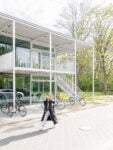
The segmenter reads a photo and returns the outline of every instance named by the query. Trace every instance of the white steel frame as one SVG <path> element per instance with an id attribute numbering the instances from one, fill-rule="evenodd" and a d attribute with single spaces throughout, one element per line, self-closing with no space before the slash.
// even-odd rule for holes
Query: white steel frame
<path id="1" fill-rule="evenodd" d="M 15 111 L 15 101 L 16 93 L 15 95 L 16 89 L 16 85 L 15 80 L 16 82 L 15 75 L 15 21 L 13 20 L 12 24 L 13 22 L 13 108 Z"/>
<path id="2" fill-rule="evenodd" d="M 50 95 L 52 92 L 52 73 L 58 72 L 59 73 L 65 73 L 62 71 L 63 72 L 59 71 L 61 72 L 57 71 L 52 71 L 52 64 L 51 66 L 52 60 L 52 36 L 53 34 L 57 36 L 61 36 L 60 37 L 74 41 L 74 46 L 75 62 L 75 71 L 73 72 L 75 72 L 74 76 L 75 74 L 75 96 L 77 92 L 76 89 L 77 91 L 76 86 L 76 75 L 77 77 L 76 72 L 76 57 L 77 43 L 77 39 L 74 40 L 71 38 L 66 37 L 62 35 L 56 34 L 58 33 L 53 33 L 49 30 L 42 29 L 37 26 L 36 26 L 31 23 L 21 22 L 21 20 L 9 17 L 8 18 L 6 14 L 6 17 L 4 14 L 3 16 L 1 12 L 0 14 L 1 16 L 6 19 L 12 21 L 13 27 L 13 105 L 15 109 L 15 100 L 16 94 L 15 96 L 16 92 L 15 94 L 16 88 L 16 78 L 15 76 L 16 70 L 19 68 L 15 66 L 15 46 L 16 48 L 15 44 L 16 30 L 15 23 L 18 22 L 18 23 L 26 25 L 36 29 L 40 29 L 38 30 L 43 31 L 48 34 L 49 32 L 49 39 L 50 55 L 50 68 L 49 72 L 47 69 L 47 71 L 50 75 Z M 94 53 L 94 46 L 93 48 L 93 61 L 92 59 L 93 64 L 93 68 L 92 73 L 93 71 L 92 75 L 93 73 L 92 77 L 93 75 L 92 79 L 93 77 L 92 86 L 92 90 L 93 94 L 92 96 L 94 101 L 94 56 L 95 58 Z M 32 80 L 32 75 L 30 75 L 30 104 L 31 102 L 31 94 L 32 84 L 31 86 Z M 31 69 L 31 73 L 32 71 L 35 72 L 35 69 L 32 69 L 30 65 L 30 69 L 29 72 Z M 73 74 L 73 73 L 69 72 L 64 72 L 67 73 Z M 90 44 L 89 46 L 91 47 Z M 29 39 L 28 41 L 30 41 Z M 30 63 L 31 65 L 31 62 Z M 21 71 L 21 68 L 20 69 Z M 25 69 L 26 71 L 26 68 Z M 37 71 L 38 73 L 38 70 Z M 56 94 L 56 91 L 55 92 Z"/>

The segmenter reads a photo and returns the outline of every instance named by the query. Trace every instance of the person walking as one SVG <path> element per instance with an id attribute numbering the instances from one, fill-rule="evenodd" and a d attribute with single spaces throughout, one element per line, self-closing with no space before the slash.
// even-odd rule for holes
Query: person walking
<path id="1" fill-rule="evenodd" d="M 45 98 L 44 103 L 43 101 L 44 105 L 44 110 L 41 120 L 42 124 L 41 125 L 41 127 L 43 131 L 47 121 L 52 121 L 54 125 L 55 128 L 55 126 L 58 122 L 57 123 L 57 118 L 55 114 L 54 105 L 55 103 L 52 99 L 52 97 L 49 93 Z"/>

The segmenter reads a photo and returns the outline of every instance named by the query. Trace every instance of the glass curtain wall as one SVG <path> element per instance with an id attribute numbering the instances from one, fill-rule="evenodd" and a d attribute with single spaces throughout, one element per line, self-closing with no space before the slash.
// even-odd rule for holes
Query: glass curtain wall
<path id="1" fill-rule="evenodd" d="M 21 98 L 24 103 L 25 104 L 29 104 L 30 102 L 29 103 L 30 89 L 30 76 L 28 75 L 21 75 L 17 74 L 16 77 L 16 91 L 18 92 L 22 92 L 24 96 Z M 0 89 L 13 89 L 13 76 L 12 74 L 2 73 L 0 75 Z"/>
<path id="2" fill-rule="evenodd" d="M 2 22 L 0 22 L 0 73 L 1 71 L 0 78 L 0 84 L 1 90 L 5 89 L 9 89 L 10 87 L 12 90 L 12 85 L 11 78 L 8 78 L 8 75 L 7 75 L 4 77 L 2 73 L 4 72 L 4 70 L 8 71 L 6 70 L 12 71 L 13 59 L 12 60 L 13 54 L 13 40 L 12 35 L 13 29 L 12 22 L 11 22 L 8 20 L 6 21 L 5 19 L 4 23 Z M 10 93 L 3 93 L 5 94 L 7 98 L 3 99 L 2 103 L 3 101 L 3 103 L 12 102 L 13 100 L 12 94 Z M 8 33 L 10 32 L 11 34 L 9 35 Z M 7 22 L 9 22 L 7 23 L 5 22 Z"/>
<path id="3" fill-rule="evenodd" d="M 0 76 L 0 89 L 12 89 L 13 88 L 12 81 L 12 75 L 10 74 L 5 74 L 1 73 Z"/>
<path id="4" fill-rule="evenodd" d="M 16 67 L 20 67 L 29 68 L 30 66 L 30 43 L 29 42 L 18 39 L 16 39 Z"/>
<path id="5" fill-rule="evenodd" d="M 49 61 L 50 63 L 49 51 L 48 53 L 46 52 L 42 52 L 41 55 L 41 69 L 50 69 L 49 65 L 50 67 L 50 65 Z"/>
<path id="6" fill-rule="evenodd" d="M 13 50 L 12 43 L 12 37 L 1 35 L 0 36 L 0 61 L 3 61 L 0 63 L 1 65 L 1 69 L 2 67 L 2 66 L 6 68 L 6 67 L 10 68 L 8 67 L 12 67 L 12 55 L 13 57 L 12 48 Z M 17 39 L 16 40 L 16 66 L 19 67 L 23 67 L 27 68 L 30 67 L 30 44 L 29 42 Z M 6 60 L 8 61 L 5 61 Z"/>
<path id="7" fill-rule="evenodd" d="M 32 67 L 36 69 L 40 69 L 40 53 L 37 51 L 32 51 L 31 55 L 32 59 Z"/>
<path id="8" fill-rule="evenodd" d="M 13 60 L 12 59 L 13 54 L 12 51 L 13 47 L 12 46 L 12 39 L 11 35 L 10 37 L 2 35 L 0 35 L 0 69 L 2 72 L 2 69 L 11 69 L 12 67 Z M 13 28 L 11 27 L 10 27 L 11 29 Z"/>
<path id="9" fill-rule="evenodd" d="M 30 98 L 29 100 L 30 94 L 30 75 L 27 75 L 23 74 L 25 75 L 19 74 L 17 75 L 16 76 L 16 90 L 23 93 L 24 96 L 21 98 L 25 105 L 26 104 L 30 104 Z"/>
<path id="10" fill-rule="evenodd" d="M 32 59 L 32 67 L 36 69 L 42 69 L 49 70 L 50 69 L 49 65 L 50 67 L 50 58 L 49 47 L 47 47 L 39 45 L 33 44 L 33 47 L 31 55 Z M 54 69 L 55 62 L 54 64 L 55 61 L 55 58 L 54 49 L 52 49 L 52 69 Z"/>
<path id="11" fill-rule="evenodd" d="M 48 76 L 46 75 L 47 76 L 41 75 L 36 75 L 38 76 L 33 76 L 32 87 L 32 104 L 38 103 L 43 100 L 44 100 L 44 98 L 50 91 L 49 87 L 50 89 L 50 85 L 49 74 Z M 55 91 L 54 86 L 54 81 L 52 78 L 52 93 L 54 96 L 54 89 Z"/>

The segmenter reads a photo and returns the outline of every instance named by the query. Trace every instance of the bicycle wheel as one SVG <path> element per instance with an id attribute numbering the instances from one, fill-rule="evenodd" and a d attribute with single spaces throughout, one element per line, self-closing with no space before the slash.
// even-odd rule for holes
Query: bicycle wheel
<path id="1" fill-rule="evenodd" d="M 79 102 L 81 106 L 85 106 L 86 104 L 86 103 L 85 99 L 81 98 L 80 100 L 79 98 Z"/>
<path id="2" fill-rule="evenodd" d="M 3 105 L 1 106 L 1 110 L 4 114 L 8 114 L 9 110 L 7 105 Z"/>
<path id="3" fill-rule="evenodd" d="M 13 115 L 15 112 L 13 109 L 13 105 L 11 105 L 10 104 L 9 109 L 8 115 L 11 117 L 13 117 Z"/>
<path id="4" fill-rule="evenodd" d="M 56 105 L 59 110 L 61 110 L 65 108 L 65 102 L 61 101 L 58 101 Z"/>
<path id="5" fill-rule="evenodd" d="M 8 116 L 12 117 L 13 115 L 13 103 L 9 103 L 7 104 L 8 110 Z"/>
<path id="6" fill-rule="evenodd" d="M 75 101 L 73 97 L 70 97 L 69 99 L 69 103 L 72 105 L 76 104 L 75 103 Z"/>
<path id="7" fill-rule="evenodd" d="M 19 112 L 22 117 L 26 116 L 27 112 L 26 113 L 26 109 L 24 105 L 20 105 L 18 109 Z"/>

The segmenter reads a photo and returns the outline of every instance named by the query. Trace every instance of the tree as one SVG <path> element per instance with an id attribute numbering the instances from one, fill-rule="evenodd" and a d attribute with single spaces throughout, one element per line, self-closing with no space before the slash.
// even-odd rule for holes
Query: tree
<path id="1" fill-rule="evenodd" d="M 60 18 L 57 22 L 57 26 L 65 29 L 73 36 L 71 37 L 75 37 L 76 35 L 75 33 L 77 33 L 77 37 L 78 39 L 83 40 L 87 40 L 91 39 L 94 41 L 96 57 L 96 61 L 95 62 L 96 66 L 95 71 L 96 71 L 95 76 L 96 74 L 96 79 L 98 82 L 98 84 L 105 94 L 107 94 L 108 88 L 108 84 L 110 77 L 111 72 L 112 74 L 113 66 L 113 54 L 112 50 L 113 44 L 113 5 L 111 4 L 108 6 L 96 6 L 93 8 L 90 7 L 90 3 L 92 2 L 86 3 L 84 0 L 84 2 L 76 4 L 77 3 L 68 3 L 67 5 L 60 16 Z M 83 60 L 81 67 L 83 66 L 85 62 Z M 81 62 L 79 61 L 80 59 L 78 59 L 78 60 L 79 66 Z M 79 57 L 80 58 L 80 54 Z M 103 86 L 103 90 L 102 88 Z"/>
<path id="2" fill-rule="evenodd" d="M 67 32 L 68 30 L 68 34 L 69 34 L 73 37 L 77 36 L 77 38 L 81 40 L 86 40 L 86 39 L 88 36 L 90 32 L 89 28 L 88 23 L 90 20 L 91 19 L 90 15 L 89 11 L 90 13 L 90 8 L 91 0 L 89 2 L 87 1 L 88 2 L 85 1 L 78 3 L 77 0 L 75 2 L 75 0 L 67 4 L 67 6 L 63 8 L 63 10 L 55 26 L 58 28 L 62 28 L 66 30 Z M 77 31 L 77 35 L 76 34 Z"/>
<path id="3" fill-rule="evenodd" d="M 112 49 L 113 41 L 113 5 L 109 5 L 111 6 L 103 7 L 96 7 L 91 11 L 92 21 L 91 20 L 92 28 L 92 33 L 94 41 L 96 54 L 96 72 L 98 80 L 102 79 L 103 79 L 103 81 L 104 93 L 107 94 L 108 88 L 108 82 L 110 74 L 113 68 L 113 53 Z M 102 84 L 102 80 L 101 81 Z"/>
<path id="4" fill-rule="evenodd" d="M 91 19 L 90 12 L 91 7 L 90 9 L 91 0 L 89 2 L 88 0 L 86 1 L 84 0 L 83 2 L 77 3 L 77 1 L 73 1 L 73 2 L 67 4 L 67 5 L 63 10 L 61 15 L 60 16 L 59 20 L 57 22 L 56 27 L 62 28 L 66 30 L 73 38 L 77 37 L 77 39 L 82 40 L 86 40 L 88 37 L 90 33 L 90 28 L 89 23 Z M 81 51 L 77 51 L 77 73 L 78 81 L 83 80 L 81 79 L 85 74 L 85 78 L 87 78 L 86 71 L 87 70 L 92 70 L 89 64 L 89 66 L 88 65 L 89 59 L 88 61 L 87 56 L 88 53 L 83 50 L 79 50 Z M 91 71 L 89 76 L 88 74 L 88 78 L 90 76 L 91 79 Z M 84 87 L 80 84 L 79 84 L 81 88 Z M 85 71 L 83 71 L 85 67 L 86 68 L 87 68 Z M 86 90 L 87 88 L 89 86 L 86 86 Z M 85 83 L 87 83 L 86 81 Z"/>

